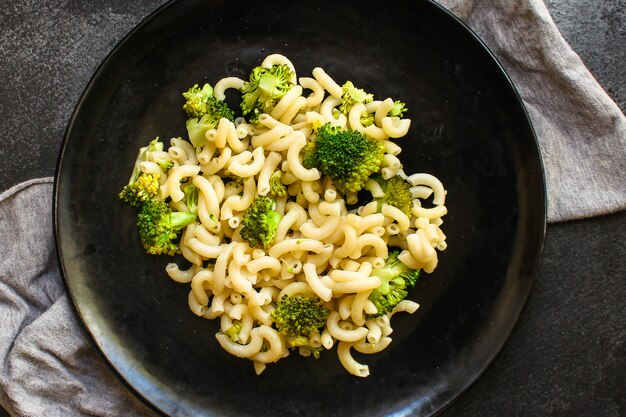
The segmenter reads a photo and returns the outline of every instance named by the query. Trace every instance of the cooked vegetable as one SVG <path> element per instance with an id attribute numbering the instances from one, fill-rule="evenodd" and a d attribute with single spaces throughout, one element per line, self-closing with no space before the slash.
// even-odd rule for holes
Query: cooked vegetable
<path id="1" fill-rule="evenodd" d="M 329 176 L 338 190 L 345 193 L 349 191 L 356 192 L 363 188 L 369 177 L 380 169 L 386 147 L 383 142 L 368 137 L 357 131 L 345 130 L 327 123 L 318 130 L 314 141 L 303 149 L 303 165 L 308 168 L 316 167 L 325 175 Z"/>
<path id="2" fill-rule="evenodd" d="M 320 333 L 320 329 L 325 326 L 329 314 L 329 310 L 320 304 L 319 298 L 311 298 L 299 296 L 284 296 L 276 305 L 270 316 L 279 334 L 283 337 L 288 348 L 304 347 L 311 351 L 312 355 L 317 359 L 322 349 L 324 348 L 311 346 L 310 340 L 311 336 Z"/>
<path id="3" fill-rule="evenodd" d="M 201 88 L 196 84 L 183 94 L 186 101 L 183 107 L 189 118 L 186 123 L 189 138 L 191 142 L 196 148 L 201 147 L 206 143 L 205 133 L 210 129 L 213 129 L 217 127 L 221 118 L 225 118 L 234 122 L 234 113 L 225 102 L 217 99 L 213 95 L 213 88 L 207 83 Z"/>
<path id="4" fill-rule="evenodd" d="M 248 209 L 244 212 L 240 234 L 242 238 L 248 242 L 251 247 L 258 245 L 267 248 L 275 236 L 276 230 L 280 221 L 281 216 L 278 212 L 274 211 L 275 201 L 269 198 L 261 196 L 256 198 Z"/>
<path id="5" fill-rule="evenodd" d="M 377 313 L 368 316 L 368 318 L 378 317 L 390 313 L 396 305 L 406 298 L 408 294 L 407 289 L 414 286 L 420 274 L 420 271 L 411 269 L 401 262 L 398 258 L 400 251 L 395 250 L 391 252 L 382 269 L 374 270 L 371 275 L 378 277 L 381 281 L 381 285 L 370 293 L 369 298 L 377 308 Z"/>
<path id="6" fill-rule="evenodd" d="M 143 246 L 147 253 L 155 255 L 165 254 L 172 255 L 179 253 L 180 249 L 177 241 L 181 229 L 188 225 L 196 220 L 196 215 L 188 212 L 184 212 L 172 211 L 166 203 L 160 200 L 150 199 L 144 203 L 138 215 L 138 219 L 137 224 Z"/>
<path id="7" fill-rule="evenodd" d="M 246 82 L 241 90 L 243 94 L 242 98 L 241 107 L 244 116 L 254 123 L 260 114 L 265 113 L 269 114 L 274 107 L 278 102 L 294 85 L 290 80 L 293 75 L 293 71 L 286 65 L 275 65 L 269 68 L 258 66 L 252 71 L 249 81 Z"/>

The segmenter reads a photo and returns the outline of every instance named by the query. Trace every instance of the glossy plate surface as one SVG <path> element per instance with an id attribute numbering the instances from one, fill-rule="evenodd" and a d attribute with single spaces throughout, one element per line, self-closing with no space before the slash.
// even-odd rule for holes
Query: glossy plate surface
<path id="1" fill-rule="evenodd" d="M 62 273 L 81 320 L 106 361 L 139 396 L 165 415 L 230 416 L 431 415 L 443 409 L 475 380 L 499 351 L 519 316 L 537 272 L 545 228 L 545 194 L 541 163 L 536 141 L 524 109 L 507 76 L 481 42 L 455 18 L 429 1 L 366 2 L 261 2 L 192 0 L 169 3 L 143 22 L 120 43 L 93 76 L 70 121 L 58 163 L 55 194 L 55 230 Z M 340 83 L 349 80 L 380 98 L 391 97 L 406 101 L 412 123 L 410 135 L 401 142 L 405 172 L 429 172 L 440 178 L 448 190 L 448 212 L 443 227 L 449 245 L 433 275 L 424 274 L 410 297 L 422 305 L 415 314 L 394 316 L 393 342 L 382 354 L 355 357 L 370 366 L 371 376 L 363 380 L 349 375 L 339 364 L 335 351 L 325 352 L 319 360 L 305 359 L 295 354 L 271 366 L 260 376 L 255 376 L 251 362 L 227 355 L 214 339 L 218 323 L 195 317 L 185 305 L 189 286 L 175 283 L 165 275 L 164 266 L 172 259 L 144 254 L 135 229 L 134 211 L 117 200 L 117 192 L 126 183 L 138 148 L 157 136 L 164 139 L 185 135 L 181 93 L 194 83 L 213 82 L 224 76 L 243 77 L 269 53 L 283 53 L 293 61 L 300 76 L 309 76 L 314 66 L 321 66 Z"/>

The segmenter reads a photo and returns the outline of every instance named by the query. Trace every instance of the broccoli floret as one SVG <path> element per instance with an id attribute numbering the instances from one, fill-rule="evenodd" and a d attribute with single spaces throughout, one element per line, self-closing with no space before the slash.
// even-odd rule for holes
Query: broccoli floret
<path id="1" fill-rule="evenodd" d="M 233 342 L 238 342 L 239 340 L 239 334 L 241 330 L 242 326 L 241 322 L 237 322 L 239 323 L 234 324 L 225 331 L 225 335 L 226 334 L 230 337 Z"/>
<path id="2" fill-rule="evenodd" d="M 380 174 L 376 174 L 371 177 L 380 185 L 384 193 L 383 197 L 376 199 L 381 210 L 383 204 L 388 204 L 398 208 L 399 209 L 410 218 L 412 214 L 411 211 L 413 204 L 413 202 L 411 197 L 410 184 L 399 176 L 394 176 L 386 180 Z"/>
<path id="3" fill-rule="evenodd" d="M 207 101 L 213 97 L 213 89 L 209 84 L 205 83 L 203 87 L 201 88 L 196 84 L 187 91 L 182 94 L 186 101 L 182 109 L 187 113 L 188 117 L 194 117 L 198 118 L 207 113 Z"/>
<path id="4" fill-rule="evenodd" d="M 251 247 L 259 245 L 265 248 L 269 246 L 275 235 L 277 227 L 281 219 L 281 215 L 278 212 L 274 211 L 275 203 L 273 200 L 267 197 L 262 196 L 256 198 L 248 209 L 243 213 L 242 226 L 240 230 L 240 236 L 249 243 Z"/>
<path id="5" fill-rule="evenodd" d="M 164 152 L 164 143 L 159 141 L 158 137 L 149 143 L 149 145 L 140 149 L 140 153 L 135 164 L 135 170 L 139 171 L 139 163 L 143 161 L 151 161 L 157 163 L 166 174 L 174 165 L 174 162 L 168 154 L 167 152 Z"/>
<path id="6" fill-rule="evenodd" d="M 159 159 L 154 161 L 160 166 L 163 171 L 167 173 L 174 165 L 174 161 L 170 159 Z"/>
<path id="7" fill-rule="evenodd" d="M 200 117 L 189 118 L 186 122 L 186 127 L 190 141 L 197 149 L 205 145 L 206 139 L 205 135 L 208 130 L 213 129 L 217 127 L 221 118 L 225 118 L 233 122 L 235 118 L 233 112 L 224 101 L 217 100 L 213 97 L 210 97 L 206 105 L 206 113 Z"/>
<path id="8" fill-rule="evenodd" d="M 364 91 L 363 89 L 356 88 L 351 81 L 347 81 L 342 87 L 341 103 L 338 110 L 345 115 L 348 116 L 353 106 L 357 103 L 367 104 L 373 100 L 373 95 Z M 363 126 L 368 126 L 374 123 L 374 114 L 364 111 L 360 117 L 360 121 Z"/>
<path id="9" fill-rule="evenodd" d="M 287 190 L 285 186 L 281 183 L 282 171 L 277 169 L 272 175 L 269 181 L 270 189 L 270 193 L 278 197 L 283 197 L 287 195 Z"/>
<path id="10" fill-rule="evenodd" d="M 221 118 L 225 118 L 234 123 L 235 118 L 235 114 L 233 110 L 229 108 L 225 101 L 219 100 L 212 96 L 207 102 L 207 114 L 212 116 L 216 128 L 218 123 Z"/>
<path id="11" fill-rule="evenodd" d="M 308 141 L 301 151 L 303 165 L 306 169 L 310 169 L 315 168 L 319 166 L 319 160 L 315 142 L 313 141 Z"/>
<path id="12" fill-rule="evenodd" d="M 119 194 L 119 198 L 121 199 L 133 207 L 140 207 L 148 200 L 156 196 L 159 189 L 159 182 L 160 174 L 150 174 L 142 173 L 137 178 L 131 177 L 130 181 L 122 190 Z"/>
<path id="13" fill-rule="evenodd" d="M 248 116 L 249 120 L 254 123 L 262 113 L 268 113 L 273 109 L 276 104 L 294 85 L 290 80 L 294 74 L 292 70 L 286 65 L 282 64 L 266 68 L 259 66 L 253 69 L 249 79 L 241 89 L 242 95 L 241 109 L 244 116 Z"/>
<path id="14" fill-rule="evenodd" d="M 342 87 L 342 91 L 341 102 L 339 109 L 344 115 L 348 115 L 353 106 L 358 103 L 362 103 L 365 104 L 371 102 L 373 99 L 373 95 L 365 92 L 363 89 L 356 88 L 351 81 L 347 81 Z"/>
<path id="15" fill-rule="evenodd" d="M 187 208 L 187 211 L 192 214 L 197 215 L 197 209 L 199 194 L 197 187 L 190 183 L 187 183 L 182 189 L 184 193 L 183 201 Z"/>
<path id="16" fill-rule="evenodd" d="M 172 255 L 179 253 L 179 247 L 176 241 L 181 229 L 195 221 L 197 216 L 191 213 L 185 212 L 172 211 L 166 203 L 160 200 L 150 199 L 144 203 L 139 213 L 137 224 L 143 246 L 147 253 L 155 255 L 163 254 Z"/>
<path id="17" fill-rule="evenodd" d="M 305 149 L 303 165 L 316 166 L 324 175 L 329 176 L 338 190 L 344 193 L 348 191 L 356 192 L 362 189 L 370 176 L 379 170 L 386 149 L 383 142 L 368 137 L 357 131 L 342 130 L 327 123 L 318 130 L 314 144 L 309 149 Z"/>
<path id="18" fill-rule="evenodd" d="M 197 148 L 202 146 L 206 143 L 205 133 L 210 129 L 216 128 L 221 118 L 225 118 L 234 122 L 234 113 L 225 102 L 217 99 L 213 95 L 213 88 L 208 84 L 204 84 L 201 90 L 196 84 L 182 95 L 187 100 L 183 107 L 189 118 L 186 123 L 189 138 L 192 144 Z"/>
<path id="19" fill-rule="evenodd" d="M 389 256 L 382 269 L 374 270 L 371 275 L 378 277 L 381 281 L 381 285 L 372 291 L 369 298 L 377 308 L 377 313 L 369 315 L 366 318 L 380 317 L 391 312 L 396 305 L 406 298 L 408 294 L 407 289 L 414 286 L 420 274 L 420 270 L 413 270 L 402 263 L 398 258 L 400 251 L 395 250 L 390 252 Z"/>
<path id="20" fill-rule="evenodd" d="M 375 121 L 375 118 L 373 113 L 364 112 L 361 116 L 360 119 L 361 124 L 365 127 L 372 125 Z"/>
<path id="21" fill-rule="evenodd" d="M 406 107 L 405 103 L 402 102 L 398 100 L 396 100 L 393 106 L 387 115 L 393 117 L 398 117 L 402 118 L 405 112 L 409 111 Z"/>
<path id="22" fill-rule="evenodd" d="M 286 347 L 291 348 L 304 347 L 310 350 L 314 357 L 318 358 L 323 348 L 310 346 L 310 337 L 315 334 L 319 334 L 319 330 L 325 326 L 329 314 L 329 310 L 320 304 L 320 299 L 296 296 L 290 297 L 286 295 L 276 303 L 276 308 L 271 312 L 270 316 L 278 332 L 285 339 Z"/>
<path id="23" fill-rule="evenodd" d="M 131 175 L 127 184 L 123 187 L 122 191 L 118 194 L 119 198 L 134 207 L 139 207 L 147 200 L 156 196 L 159 188 L 159 181 L 160 175 L 156 174 L 150 174 L 142 173 L 140 169 L 140 163 L 146 161 L 155 161 L 154 157 L 155 153 L 163 151 L 164 147 L 163 143 L 159 141 L 157 137 L 146 146 L 140 148 L 135 161 Z"/>

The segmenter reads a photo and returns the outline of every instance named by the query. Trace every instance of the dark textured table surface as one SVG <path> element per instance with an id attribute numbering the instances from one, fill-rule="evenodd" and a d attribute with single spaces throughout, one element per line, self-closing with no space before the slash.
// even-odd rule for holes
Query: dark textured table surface
<path id="1" fill-rule="evenodd" d="M 540 273 L 521 318 L 500 355 L 471 389 L 444 412 L 443 416 L 626 416 L 626 212 L 591 219 L 549 225 Z M 19 2 L 0 0 L 0 123 L 2 134 L 0 145 L 0 191 L 27 179 L 53 175 L 58 151 L 67 121 L 82 91 L 99 64 L 124 35 L 164 1 L 160 0 L 90 2 L 73 0 L 24 0 Z M 623 0 L 545 0 L 555 21 L 565 37 L 623 111 L 626 107 L 625 77 L 626 67 L 626 10 Z"/>

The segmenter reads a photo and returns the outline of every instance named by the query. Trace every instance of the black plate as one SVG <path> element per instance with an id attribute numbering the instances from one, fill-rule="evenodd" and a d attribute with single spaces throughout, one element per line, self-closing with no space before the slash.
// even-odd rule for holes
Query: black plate
<path id="1" fill-rule="evenodd" d="M 535 137 L 522 103 L 505 73 L 479 39 L 449 13 L 429 1 L 363 2 L 258 2 L 197 0 L 170 3 L 145 20 L 119 44 L 93 76 L 70 121 L 59 160 L 55 193 L 55 230 L 62 273 L 78 313 L 99 351 L 129 387 L 156 409 L 170 415 L 267 416 L 429 415 L 440 411 L 461 394 L 481 374 L 502 347 L 522 309 L 537 272 L 545 228 L 545 196 L 542 167 Z M 407 102 L 412 122 L 411 136 L 401 141 L 406 172 L 429 172 L 439 177 L 448 189 L 448 213 L 443 227 L 449 244 L 434 274 L 426 275 L 411 296 L 422 305 L 416 314 L 394 318 L 393 344 L 381 354 L 357 358 L 370 365 L 371 376 L 362 380 L 348 374 L 340 365 L 333 350 L 317 361 L 293 355 L 271 366 L 259 377 L 254 374 L 251 362 L 228 356 L 214 340 L 217 323 L 195 317 L 185 305 L 189 286 L 174 283 L 163 272 L 169 258 L 148 256 L 141 250 L 134 224 L 134 211 L 120 203 L 116 195 L 127 180 L 138 148 L 157 135 L 164 139 L 185 134 L 180 93 L 196 82 L 213 83 L 223 76 L 244 76 L 269 53 L 283 53 L 292 60 L 301 76 L 320 65 L 340 83 L 349 79 L 377 96 L 398 98 Z"/>

